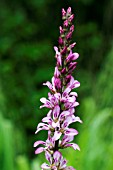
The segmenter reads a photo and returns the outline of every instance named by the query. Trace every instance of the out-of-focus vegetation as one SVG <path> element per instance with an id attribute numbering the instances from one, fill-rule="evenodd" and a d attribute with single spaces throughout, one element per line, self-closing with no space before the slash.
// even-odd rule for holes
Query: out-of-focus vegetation
<path id="1" fill-rule="evenodd" d="M 113 13 L 113 0 L 103 0 L 102 2 L 97 0 L 46 0 L 1 0 L 0 3 L 0 170 L 36 170 L 40 169 L 40 164 L 45 161 L 43 152 L 40 156 L 35 156 L 34 153 L 33 143 L 39 139 L 46 140 L 46 132 L 41 132 L 37 135 L 34 134 L 37 124 L 47 112 L 47 110 L 39 110 L 40 103 L 39 99 L 43 96 L 47 96 L 48 89 L 42 86 L 43 82 L 50 80 L 53 74 L 55 63 L 53 46 L 58 44 L 57 40 L 58 38 L 59 32 L 58 28 L 61 23 L 61 8 L 71 6 L 73 11 L 75 14 L 75 30 L 73 40 L 77 42 L 75 50 L 80 53 L 80 57 L 78 60 L 78 66 L 73 76 L 81 82 L 81 87 L 77 91 L 79 94 L 79 99 L 80 105 L 77 109 L 77 113 L 76 114 L 80 116 L 84 123 L 81 125 L 77 124 L 73 125 L 79 130 L 79 135 L 75 138 L 75 142 L 79 144 L 81 148 L 81 152 L 70 149 L 65 150 L 63 154 L 69 161 L 69 165 L 73 165 L 78 170 L 113 170 L 113 86 L 113 31 L 112 27 Z"/>

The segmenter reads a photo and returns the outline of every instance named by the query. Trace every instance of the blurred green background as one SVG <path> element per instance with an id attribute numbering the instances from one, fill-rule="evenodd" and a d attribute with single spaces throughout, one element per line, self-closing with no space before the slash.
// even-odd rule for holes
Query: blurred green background
<path id="1" fill-rule="evenodd" d="M 107 0 L 100 1 L 96 0 L 1 0 L 0 3 L 0 170 L 40 170 L 40 164 L 45 161 L 43 153 L 38 156 L 34 155 L 33 143 L 39 139 L 45 140 L 47 136 L 46 132 L 41 132 L 37 135 L 34 134 L 37 125 L 46 114 L 47 110 L 45 109 L 39 110 L 40 103 L 39 99 L 44 96 L 47 97 L 48 89 L 42 86 L 43 82 L 50 80 L 53 74 L 55 63 L 55 53 L 53 49 L 53 45 L 58 45 L 59 27 L 62 23 L 61 18 L 61 7 L 67 8 L 71 5 L 75 18 L 74 22 L 75 30 L 73 37 L 73 41 L 77 41 L 77 45 L 74 51 L 80 52 L 77 68 L 74 73 L 74 77 L 81 82 L 81 87 L 77 91 L 79 95 L 78 100 L 81 104 L 77 109 L 77 116 L 78 114 L 84 122 L 82 125 L 76 124 L 72 125 L 79 130 L 79 135 L 75 138 L 75 142 L 80 145 L 81 151 L 74 151 L 70 148 L 65 150 L 63 154 L 69 161 L 69 165 L 73 165 L 78 170 L 113 170 L 113 0 Z"/>

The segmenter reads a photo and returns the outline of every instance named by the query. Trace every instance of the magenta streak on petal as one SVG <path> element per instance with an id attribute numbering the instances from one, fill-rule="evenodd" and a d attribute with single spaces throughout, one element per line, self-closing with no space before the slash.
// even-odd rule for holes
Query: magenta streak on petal
<path id="1" fill-rule="evenodd" d="M 55 151 L 54 155 L 53 153 L 53 157 L 55 161 L 56 164 L 59 160 L 60 160 L 62 156 L 60 152 L 59 151 Z"/>
<path id="2" fill-rule="evenodd" d="M 74 136 L 72 136 L 64 135 L 63 139 L 62 140 L 61 145 L 65 145 L 66 143 L 71 142 L 74 138 Z"/>
<path id="3" fill-rule="evenodd" d="M 62 169 L 66 167 L 66 163 L 67 163 L 66 159 L 63 159 L 63 157 L 60 161 L 60 168 Z"/>
<path id="4" fill-rule="evenodd" d="M 51 154 L 47 151 L 46 150 L 45 155 L 46 159 L 51 163 L 52 163 Z"/>
<path id="5" fill-rule="evenodd" d="M 80 84 L 77 80 L 73 80 L 75 81 L 70 85 L 71 90 L 72 89 L 76 88 L 80 86 Z"/>
<path id="6" fill-rule="evenodd" d="M 60 114 L 59 119 L 59 120 L 63 120 L 61 119 L 63 118 L 70 115 L 71 113 L 68 111 L 64 111 Z"/>
<path id="7" fill-rule="evenodd" d="M 73 136 L 78 134 L 78 131 L 72 128 L 68 128 L 68 130 L 66 130 L 65 135 L 70 135 L 71 136 L 72 135 Z"/>
<path id="8" fill-rule="evenodd" d="M 53 119 L 59 118 L 58 117 L 60 112 L 60 108 L 59 105 L 56 105 L 53 110 Z"/>

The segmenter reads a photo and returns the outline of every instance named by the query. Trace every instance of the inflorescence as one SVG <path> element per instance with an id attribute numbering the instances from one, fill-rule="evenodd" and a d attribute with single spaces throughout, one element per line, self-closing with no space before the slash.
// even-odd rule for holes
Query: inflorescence
<path id="1" fill-rule="evenodd" d="M 66 12 L 63 8 L 62 10 L 62 14 L 63 26 L 59 27 L 60 31 L 60 35 L 58 41 L 59 45 L 57 48 L 55 45 L 54 49 L 56 53 L 55 57 L 57 62 L 56 63 L 55 72 L 54 70 L 54 75 L 52 78 L 52 84 L 48 81 L 42 85 L 46 85 L 50 90 L 48 94 L 48 100 L 44 97 L 39 100 L 43 103 L 43 105 L 39 107 L 41 108 L 45 107 L 50 109 L 46 117 L 43 118 L 41 123 L 38 124 L 37 129 L 35 133 L 37 134 L 39 131 L 43 130 L 47 130 L 48 132 L 48 137 L 46 141 L 39 140 L 34 143 L 34 147 L 37 147 L 39 145 L 44 145 L 44 147 L 38 147 L 35 152 L 35 154 L 38 154 L 44 151 L 45 152 L 45 156 L 49 164 L 44 163 L 41 165 L 41 169 L 44 170 L 48 169 L 51 170 L 76 170 L 71 166 L 67 166 L 67 160 L 63 158 L 62 154 L 59 150 L 69 147 L 71 147 L 75 150 L 80 150 L 79 146 L 78 145 L 74 143 L 69 143 L 74 140 L 74 136 L 78 134 L 77 130 L 73 128 L 70 128 L 69 125 L 74 122 L 78 122 L 82 123 L 82 122 L 79 117 L 74 115 L 75 111 L 75 107 L 79 105 L 80 104 L 76 101 L 77 95 L 78 97 L 77 93 L 72 91 L 74 89 L 80 86 L 80 84 L 77 80 L 76 81 L 72 75 L 73 71 L 76 68 L 77 62 L 74 61 L 79 57 L 79 53 L 73 53 L 72 50 L 76 44 L 77 43 L 71 43 L 72 34 L 74 30 L 74 26 L 72 22 L 73 22 L 74 16 L 71 11 L 71 7 L 69 7 Z"/>

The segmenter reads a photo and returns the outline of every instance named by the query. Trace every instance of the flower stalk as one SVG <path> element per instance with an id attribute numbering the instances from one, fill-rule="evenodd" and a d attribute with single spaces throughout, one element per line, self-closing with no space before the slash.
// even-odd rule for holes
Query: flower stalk
<path id="1" fill-rule="evenodd" d="M 49 163 L 50 164 L 43 163 L 41 166 L 42 170 L 47 170 L 45 169 L 54 170 L 74 170 L 74 168 L 70 166 L 67 166 L 67 160 L 63 158 L 62 154 L 59 150 L 69 147 L 71 147 L 75 150 L 80 150 L 79 146 L 78 145 L 74 143 L 69 143 L 74 140 L 74 136 L 78 134 L 77 130 L 73 128 L 70 128 L 69 125 L 74 122 L 78 122 L 82 123 L 82 122 L 79 117 L 74 115 L 75 111 L 75 107 L 79 105 L 79 104 L 76 99 L 77 99 L 77 93 L 73 91 L 72 90 L 80 86 L 80 84 L 77 80 L 76 81 L 72 75 L 73 71 L 76 68 L 77 62 L 74 61 L 79 57 L 79 53 L 73 53 L 72 50 L 76 44 L 77 43 L 71 43 L 72 34 L 74 30 L 73 20 L 74 18 L 74 14 L 72 14 L 71 7 L 69 7 L 66 12 L 63 8 L 62 10 L 62 14 L 63 26 L 59 26 L 60 34 L 58 41 L 59 45 L 58 47 L 54 47 L 55 52 L 56 64 L 54 75 L 52 78 L 52 84 L 48 81 L 42 85 L 46 85 L 50 90 L 48 94 L 48 99 L 44 98 L 44 97 L 39 100 L 43 103 L 43 105 L 39 107 L 41 108 L 45 107 L 50 109 L 46 117 L 43 118 L 41 123 L 38 124 L 37 129 L 35 133 L 37 134 L 39 131 L 43 130 L 47 130 L 48 132 L 48 137 L 46 141 L 37 141 L 34 143 L 34 147 L 37 147 L 39 145 L 44 145 L 44 147 L 38 147 L 35 152 L 35 154 L 38 154 L 44 151 L 46 159 Z"/>

